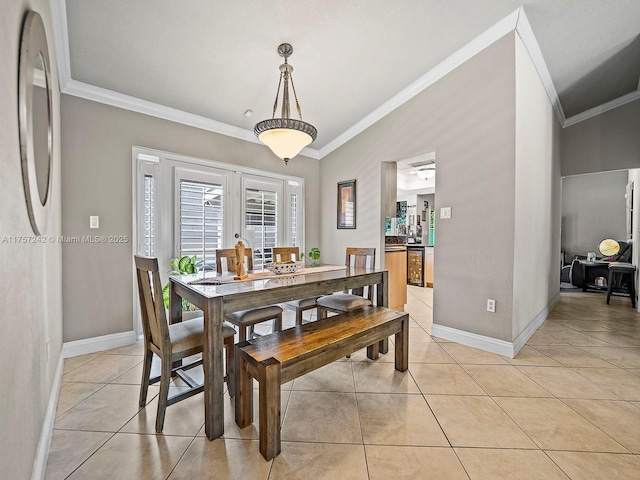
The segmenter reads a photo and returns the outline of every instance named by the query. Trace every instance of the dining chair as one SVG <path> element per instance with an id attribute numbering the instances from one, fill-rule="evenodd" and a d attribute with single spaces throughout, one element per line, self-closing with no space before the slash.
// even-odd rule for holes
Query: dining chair
<path id="1" fill-rule="evenodd" d="M 149 385 L 160 382 L 160 389 L 155 427 L 158 434 L 163 431 L 166 407 L 203 391 L 203 385 L 196 382 L 186 371 L 202 364 L 202 357 L 182 367 L 179 361 L 203 352 L 204 340 L 204 317 L 168 324 L 162 293 L 162 289 L 157 258 L 135 256 L 135 261 L 144 337 L 144 357 L 139 404 L 141 408 L 145 407 Z M 226 357 L 226 378 L 230 396 L 235 396 L 234 363 L 234 329 L 231 325 L 223 324 L 223 334 Z M 169 397 L 169 386 L 171 378 L 175 374 L 188 385 L 189 389 Z M 150 379 L 152 363 L 154 353 L 161 359 L 161 375 Z"/>
<path id="2" fill-rule="evenodd" d="M 346 292 L 323 296 L 317 299 L 318 319 L 327 318 L 327 312 L 342 313 L 354 310 L 372 304 L 373 296 L 373 286 L 367 286 Z M 359 248 L 347 247 L 346 252 L 345 265 L 348 267 L 373 268 L 375 264 L 375 248 Z M 366 297 L 364 296 L 366 288 Z"/>
<path id="3" fill-rule="evenodd" d="M 274 321 L 274 331 L 282 331 L 282 315 L 283 309 L 277 305 L 268 306 L 228 313 L 225 314 L 225 320 L 237 326 L 239 330 L 239 342 L 243 342 L 247 340 L 247 328 L 250 328 L 249 337 L 256 335 L 253 328 L 255 324 L 261 323 L 270 320 Z M 218 275 L 225 271 L 237 273 L 237 262 L 235 249 L 216 249 L 216 268 Z M 253 268 L 252 248 L 245 248 L 245 266 L 247 271 L 251 271 Z M 223 267 L 223 258 L 226 262 L 226 268 Z"/>
<path id="4" fill-rule="evenodd" d="M 317 307 L 316 300 L 320 297 L 318 296 L 294 300 L 283 304 L 289 310 L 295 311 L 296 315 L 295 325 L 302 325 L 303 321 L 303 311 L 311 310 Z M 273 247 L 273 255 L 274 261 L 300 261 L 299 247 Z"/>

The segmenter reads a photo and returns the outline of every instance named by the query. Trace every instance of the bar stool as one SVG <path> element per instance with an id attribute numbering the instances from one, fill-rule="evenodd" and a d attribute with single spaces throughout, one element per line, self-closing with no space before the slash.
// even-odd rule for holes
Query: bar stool
<path id="1" fill-rule="evenodd" d="M 610 262 L 608 269 L 608 280 L 607 299 L 606 303 L 609 304 L 611 294 L 614 289 L 619 292 L 628 293 L 630 296 L 633 309 L 636 307 L 636 300 L 635 277 L 636 266 L 630 263 L 616 262 Z M 625 274 L 628 275 L 628 283 L 627 287 L 621 287 L 621 283 L 622 279 Z M 614 288 L 614 284 L 616 279 L 616 274 L 619 274 L 617 280 L 617 284 Z"/>

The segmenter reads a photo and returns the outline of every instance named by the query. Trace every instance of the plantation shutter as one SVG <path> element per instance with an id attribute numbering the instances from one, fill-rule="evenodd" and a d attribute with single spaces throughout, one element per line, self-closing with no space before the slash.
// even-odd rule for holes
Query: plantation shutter
<path id="1" fill-rule="evenodd" d="M 223 213 L 224 203 L 223 194 L 224 190 L 222 184 L 202 182 L 185 179 L 180 179 L 179 188 L 179 201 L 180 205 L 179 212 L 179 245 L 180 255 L 196 256 L 198 261 L 211 266 L 215 270 L 215 250 L 223 247 Z"/>
<path id="2" fill-rule="evenodd" d="M 290 242 L 291 246 L 300 246 L 298 242 L 298 197 L 297 193 L 292 193 L 290 196 Z"/>
<path id="3" fill-rule="evenodd" d="M 143 180 L 143 223 L 142 227 L 143 231 L 143 254 L 148 257 L 155 257 L 155 177 L 151 174 L 145 174 Z"/>
<path id="4" fill-rule="evenodd" d="M 253 261 L 255 269 L 261 269 L 265 264 L 273 261 L 273 247 L 277 246 L 278 238 L 278 231 L 277 206 L 278 197 L 277 192 L 266 189 L 250 188 L 245 188 L 244 192 L 245 198 L 244 204 L 245 208 L 244 217 L 244 221 L 245 231 L 248 239 L 253 248 Z"/>

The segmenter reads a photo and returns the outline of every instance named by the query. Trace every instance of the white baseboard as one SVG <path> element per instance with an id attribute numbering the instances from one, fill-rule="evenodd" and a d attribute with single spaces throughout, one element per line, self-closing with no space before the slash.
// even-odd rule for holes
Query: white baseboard
<path id="1" fill-rule="evenodd" d="M 96 337 L 63 343 L 63 354 L 64 358 L 68 358 L 86 354 L 125 346 L 134 344 L 137 340 L 135 332 L 133 331 L 124 332 Z"/>
<path id="2" fill-rule="evenodd" d="M 32 480 L 41 480 L 45 478 L 46 468 L 50 448 L 59 394 L 63 369 L 64 358 L 61 351 L 54 376 L 54 380 L 51 389 L 48 403 L 38 445 L 32 473 Z"/>
<path id="3" fill-rule="evenodd" d="M 513 343 L 509 342 L 452 328 L 447 326 L 437 324 L 433 323 L 431 335 L 465 345 L 512 358 L 514 355 Z"/>
<path id="4" fill-rule="evenodd" d="M 508 357 L 513 359 L 515 356 L 545 320 L 559 299 L 559 292 L 551 301 L 530 323 L 517 338 L 514 342 L 510 342 L 468 332 L 437 324 L 432 325 L 431 335 L 465 345 Z"/>
<path id="5" fill-rule="evenodd" d="M 518 336 L 513 342 L 514 350 L 514 355 L 516 355 L 522 348 L 535 332 L 542 324 L 548 318 L 549 314 L 559 300 L 560 296 L 559 291 L 551 301 Z"/>

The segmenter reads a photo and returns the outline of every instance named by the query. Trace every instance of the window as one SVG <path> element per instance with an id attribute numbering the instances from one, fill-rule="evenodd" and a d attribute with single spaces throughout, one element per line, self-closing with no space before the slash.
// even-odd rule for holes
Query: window
<path id="1" fill-rule="evenodd" d="M 179 178 L 179 212 L 178 233 L 179 239 L 177 256 L 196 256 L 198 261 L 211 266 L 215 269 L 215 250 L 224 247 L 224 186 L 222 182 L 207 182 L 184 178 Z"/>
<path id="2" fill-rule="evenodd" d="M 213 266 L 215 262 L 215 249 L 232 248 L 240 238 L 253 250 L 255 268 L 262 268 L 264 264 L 272 261 L 272 249 L 276 246 L 304 246 L 304 196 L 303 179 L 296 177 L 288 177 L 243 167 L 204 160 L 169 153 L 134 147 L 135 230 L 136 254 L 157 257 L 163 278 L 172 269 L 170 261 L 173 256 L 196 256 L 198 262 Z"/>
<path id="3" fill-rule="evenodd" d="M 297 193 L 292 193 L 290 196 L 290 212 L 291 234 L 290 236 L 291 240 L 291 246 L 299 246 L 298 239 L 298 234 L 297 230 L 298 222 L 297 199 Z"/>
<path id="4" fill-rule="evenodd" d="M 278 242 L 278 203 L 277 192 L 252 188 L 245 188 L 245 210 L 244 214 L 245 228 L 245 234 L 253 249 L 253 262 L 256 269 L 263 268 L 264 264 L 269 263 L 273 261 L 273 247 L 277 246 Z"/>
<path id="5" fill-rule="evenodd" d="M 155 251 L 155 182 L 153 174 L 145 174 L 143 183 L 144 185 L 143 210 L 143 223 L 142 227 L 143 235 L 143 254 L 148 257 L 155 257 Z"/>

